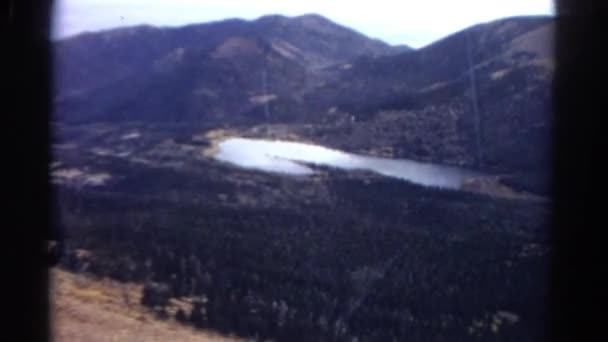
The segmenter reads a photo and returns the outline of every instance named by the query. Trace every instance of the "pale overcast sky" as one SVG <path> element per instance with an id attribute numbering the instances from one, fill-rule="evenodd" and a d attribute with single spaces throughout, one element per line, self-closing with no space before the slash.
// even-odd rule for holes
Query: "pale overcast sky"
<path id="1" fill-rule="evenodd" d="M 378 38 L 392 44 L 407 44 L 416 48 L 426 45 L 451 33 L 475 24 L 509 16 L 540 14 L 554 15 L 554 5 L 552 0 L 377 0 L 366 1 L 346 0 L 213 0 L 55 0 L 54 37 L 61 38 L 85 31 L 93 31 L 122 26 L 130 26 L 144 23 L 159 26 L 176 26 L 232 18 L 254 19 L 266 14 L 281 14 L 290 16 L 311 13 L 318 13 L 338 23 L 352 28 L 371 37 Z"/>

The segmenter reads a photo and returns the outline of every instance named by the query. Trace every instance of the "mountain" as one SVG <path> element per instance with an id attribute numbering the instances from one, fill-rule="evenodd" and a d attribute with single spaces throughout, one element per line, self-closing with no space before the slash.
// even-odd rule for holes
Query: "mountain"
<path id="1" fill-rule="evenodd" d="M 63 122 L 79 123 L 100 121 L 111 122 L 141 121 L 150 122 L 202 122 L 220 125 L 252 125 L 264 123 L 309 124 L 318 125 L 310 139 L 356 152 L 371 147 L 391 151 L 392 156 L 512 172 L 544 172 L 547 161 L 550 131 L 550 95 L 553 61 L 551 44 L 553 29 L 553 18 L 537 16 L 507 18 L 477 25 L 453 34 L 418 50 L 389 45 L 332 22 L 318 15 L 311 14 L 292 18 L 277 15 L 265 16 L 253 21 L 235 19 L 175 28 L 131 27 L 81 35 L 56 43 L 56 120 Z"/>
<path id="2" fill-rule="evenodd" d="M 96 320 L 122 333 L 152 316 L 232 337 L 279 341 L 537 341 L 543 337 L 550 260 L 555 251 L 549 224 L 552 202 L 541 193 L 548 174 L 543 165 L 552 125 L 550 99 L 553 64 L 551 55 L 552 19 L 541 17 L 515 17 L 477 25 L 416 50 L 388 46 L 315 15 L 292 18 L 269 16 L 253 21 L 232 20 L 171 29 L 146 26 L 86 34 L 57 43 L 57 81 L 50 171 L 55 209 L 51 223 L 67 240 L 52 244 L 63 269 L 121 282 L 98 284 L 59 273 L 56 302 L 70 310 L 56 311 L 60 319 L 77 319 L 56 329 L 61 337 Z M 460 190 L 421 185 L 361 170 L 350 170 L 307 164 L 316 173 L 298 176 L 239 167 L 215 157 L 228 150 L 219 145 L 224 138 L 236 136 L 309 142 L 359 153 L 467 166 L 481 172 L 467 172 Z M 395 172 L 410 171 L 435 178 L 433 168 L 395 166 L 407 164 L 369 158 Z M 143 326 L 138 332 L 162 337 Z M 116 311 L 117 319 L 107 319 L 108 310 Z M 181 335 L 163 340 L 189 340 Z M 78 279 L 80 289 L 68 285 Z"/>
<path id="3" fill-rule="evenodd" d="M 318 112 L 333 112 L 334 119 L 325 116 L 326 126 L 333 122 L 343 122 L 350 117 L 355 121 L 349 133 L 336 137 L 332 145 L 353 147 L 373 144 L 378 147 L 390 148 L 395 156 L 473 166 L 490 169 L 544 172 L 548 164 L 551 130 L 551 87 L 553 68 L 552 46 L 554 23 L 550 17 L 513 17 L 475 26 L 453 34 L 414 52 L 374 58 L 363 57 L 345 67 L 339 65 L 326 69 L 330 82 L 308 94 L 310 102 L 315 104 Z"/>
<path id="4" fill-rule="evenodd" d="M 134 74 L 145 71 L 156 64 L 168 63 L 184 53 L 213 52 L 215 57 L 228 57 L 248 48 L 239 44 L 261 45 L 286 59 L 309 68 L 319 67 L 350 59 L 362 55 L 380 55 L 394 52 L 392 47 L 381 41 L 368 38 L 353 30 L 332 22 L 314 13 L 290 18 L 279 15 L 268 15 L 253 21 L 233 19 L 174 28 L 161 28 L 145 25 L 82 34 L 56 42 L 55 52 L 56 86 L 59 98 L 81 93 L 123 80 Z M 399 46 L 396 50 L 401 50 L 405 47 Z"/>
<path id="5" fill-rule="evenodd" d="M 255 119 L 262 102 L 278 100 L 278 104 L 285 102 L 290 112 L 299 107 L 298 96 L 316 76 L 315 70 L 361 56 L 377 56 L 403 50 L 402 46 L 395 48 L 381 41 L 368 38 L 355 31 L 332 22 L 318 15 L 310 14 L 290 18 L 278 15 L 265 16 L 253 21 L 234 19 L 175 28 L 158 28 L 147 26 L 114 29 L 97 33 L 86 33 L 58 42 L 55 49 L 56 91 L 57 116 L 64 121 L 87 122 L 93 120 L 156 120 L 171 121 L 225 119 L 227 115 L 236 118 L 244 116 Z M 272 94 L 262 94 L 264 77 Z"/>

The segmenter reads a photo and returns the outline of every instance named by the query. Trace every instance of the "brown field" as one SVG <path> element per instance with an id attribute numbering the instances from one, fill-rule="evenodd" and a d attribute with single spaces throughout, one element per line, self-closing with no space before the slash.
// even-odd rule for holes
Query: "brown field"
<path id="1" fill-rule="evenodd" d="M 83 275 L 70 273 L 60 269 L 53 269 L 50 274 L 51 278 L 51 298 L 52 340 L 57 342 L 72 341 L 102 342 L 117 341 L 127 341 L 131 342 L 144 341 L 148 342 L 163 341 L 170 341 L 231 342 L 242 341 L 236 338 L 226 337 L 209 332 L 199 331 L 180 324 L 171 319 L 164 321 L 155 318 L 154 314 L 139 304 L 141 285 L 135 284 L 124 284 L 108 280 L 97 280 Z M 173 302 L 175 306 L 188 304 Z"/>

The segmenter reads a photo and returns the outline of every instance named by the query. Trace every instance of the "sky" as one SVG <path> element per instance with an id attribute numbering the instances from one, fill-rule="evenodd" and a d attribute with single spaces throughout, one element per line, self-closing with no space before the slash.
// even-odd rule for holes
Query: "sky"
<path id="1" fill-rule="evenodd" d="M 554 15 L 554 5 L 552 0 L 375 0 L 368 1 L 348 0 L 168 0 L 55 0 L 53 38 L 58 39 L 86 31 L 96 31 L 115 27 L 148 24 L 158 26 L 177 26 L 233 18 L 254 19 L 267 14 L 280 14 L 291 16 L 312 13 L 318 13 L 339 24 L 350 27 L 368 36 L 380 39 L 390 44 L 406 44 L 417 49 L 459 30 L 476 24 L 510 16 L 543 14 Z"/>

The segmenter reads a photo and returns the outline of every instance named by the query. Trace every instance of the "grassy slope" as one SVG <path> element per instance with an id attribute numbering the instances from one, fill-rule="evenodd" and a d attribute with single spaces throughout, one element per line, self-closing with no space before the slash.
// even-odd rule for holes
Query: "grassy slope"
<path id="1" fill-rule="evenodd" d="M 53 337 L 55 342 L 72 341 L 104 342 L 109 341 L 182 341 L 219 342 L 240 341 L 235 339 L 195 330 L 171 320 L 163 321 L 156 319 L 154 315 L 139 305 L 140 289 L 141 285 L 133 284 L 124 284 L 106 280 L 95 280 L 83 275 L 73 274 L 60 269 L 55 269 L 51 271 L 52 283 L 51 297 L 53 324 Z M 125 298 L 129 298 L 130 306 L 126 303 Z"/>

